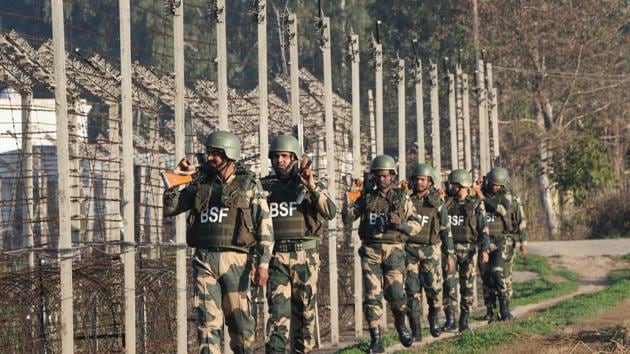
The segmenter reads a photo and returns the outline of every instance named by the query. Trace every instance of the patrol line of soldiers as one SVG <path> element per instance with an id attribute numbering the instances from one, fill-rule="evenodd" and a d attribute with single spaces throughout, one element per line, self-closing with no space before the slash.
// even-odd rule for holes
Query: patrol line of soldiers
<path id="1" fill-rule="evenodd" d="M 324 222 L 335 217 L 336 207 L 325 186 L 307 166 L 300 165 L 301 147 L 296 138 L 286 135 L 275 136 L 270 146 L 269 156 L 275 174 L 259 180 L 253 172 L 236 166 L 242 149 L 239 138 L 230 132 L 214 131 L 205 140 L 207 160 L 197 169 L 185 158 L 178 165 L 181 171 L 193 174 L 193 182 L 185 186 L 167 189 L 164 194 L 164 216 L 172 216 L 188 211 L 186 239 L 189 246 L 194 247 L 192 262 L 199 353 L 220 353 L 223 316 L 230 335 L 230 347 L 236 353 L 253 353 L 255 323 L 250 307 L 250 284 L 267 287 L 269 310 L 265 347 L 267 353 L 308 352 L 314 348 L 315 310 L 319 269 L 319 242 L 322 236 Z M 407 347 L 420 340 L 421 296 L 420 288 L 424 288 L 429 306 L 430 333 L 434 336 L 453 328 L 455 297 L 456 267 L 459 271 L 462 295 L 459 329 L 465 331 L 471 303 L 477 250 L 481 251 L 483 263 L 488 262 L 488 250 L 492 251 L 481 192 L 474 198 L 467 193 L 473 182 L 467 171 L 454 170 L 449 177 L 454 196 L 444 201 L 435 186 L 436 174 L 429 165 L 417 165 L 412 175 L 411 194 L 395 185 L 396 163 L 389 155 L 376 156 L 371 165 L 372 183 L 355 180 L 355 185 L 361 189 L 360 197 L 343 205 L 343 219 L 347 224 L 360 217 L 359 235 L 362 241 L 360 252 L 364 284 L 364 310 L 371 334 L 370 352 L 383 352 L 379 325 L 383 294 L 390 304 L 401 343 Z M 509 276 L 514 243 L 504 242 L 490 253 L 491 267 L 485 267 L 488 280 L 487 308 L 494 307 L 493 297 L 499 299 L 502 319 L 509 319 L 504 313 L 511 291 Z M 504 224 L 516 226 L 510 218 L 515 208 L 503 205 L 507 199 L 517 204 L 518 198 L 489 190 L 489 197 L 502 194 L 492 203 L 493 211 Z M 447 274 L 444 284 L 446 323 L 443 328 L 437 323 L 442 301 L 442 264 L 446 266 Z M 513 235 L 515 228 L 505 228 L 501 234 Z M 497 261 L 491 262 L 495 250 Z M 407 316 L 412 330 L 405 324 Z M 519 227 L 525 227 L 521 216 Z"/>
<path id="2" fill-rule="evenodd" d="M 390 305 L 400 342 L 408 348 L 415 341 L 421 341 L 422 289 L 426 295 L 429 309 L 428 318 L 430 334 L 437 338 L 444 331 L 458 330 L 462 332 L 469 329 L 468 321 L 473 301 L 473 294 L 478 254 L 484 287 L 484 297 L 488 311 L 486 318 L 490 321 L 496 320 L 495 309 L 497 297 L 500 305 L 500 321 L 513 318 L 508 307 L 511 294 L 511 276 L 515 237 L 520 236 L 522 254 L 526 254 L 526 224 L 520 200 L 508 189 L 509 173 L 502 167 L 495 168 L 487 175 L 487 183 L 473 183 L 470 173 L 459 168 L 448 175 L 447 196 L 436 186 L 437 177 L 433 168 L 427 164 L 417 164 L 413 169 L 410 182 L 401 181 L 399 189 L 395 187 L 396 164 L 392 156 L 382 155 L 374 158 L 371 164 L 371 181 L 354 180 L 354 187 L 363 189 L 359 197 L 349 198 L 342 211 L 343 218 L 346 225 L 360 217 L 359 233 L 362 243 L 359 252 L 362 267 L 364 287 L 364 309 L 371 337 L 368 353 L 384 352 L 379 324 L 383 312 L 382 305 L 383 294 Z M 459 278 L 461 296 L 459 322 L 455 325 L 456 287 Z M 438 322 L 438 316 L 443 304 L 446 321 L 442 327 Z M 410 328 L 406 327 L 405 316 L 409 319 Z M 442 282 L 443 270 L 446 274 Z"/>

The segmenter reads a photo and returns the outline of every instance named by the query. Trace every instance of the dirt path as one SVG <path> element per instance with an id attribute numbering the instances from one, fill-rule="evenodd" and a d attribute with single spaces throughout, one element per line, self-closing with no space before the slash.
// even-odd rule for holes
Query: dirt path
<path id="1" fill-rule="evenodd" d="M 613 308 L 595 317 L 580 321 L 575 325 L 567 327 L 559 334 L 547 337 L 535 335 L 527 336 L 526 340 L 527 346 L 506 345 L 496 348 L 493 352 L 502 354 L 521 353 L 539 353 L 543 354 L 552 353 L 630 353 L 630 299 L 626 299 Z"/>

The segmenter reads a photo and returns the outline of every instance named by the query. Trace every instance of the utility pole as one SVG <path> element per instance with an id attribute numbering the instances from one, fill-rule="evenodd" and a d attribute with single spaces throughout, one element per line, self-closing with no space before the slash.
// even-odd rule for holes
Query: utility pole
<path id="1" fill-rule="evenodd" d="M 355 34 L 350 35 L 349 51 L 352 63 L 351 71 L 352 73 L 352 136 L 353 176 L 357 177 L 362 175 L 361 142 L 360 128 L 361 124 L 360 119 L 360 77 L 359 66 L 360 62 L 359 41 L 359 36 Z M 353 224 L 352 236 L 353 248 L 354 301 L 354 332 L 355 338 L 361 338 L 363 331 L 363 298 L 361 261 L 358 252 L 361 242 L 358 233 L 359 220 L 356 220 Z"/>
<path id="2" fill-rule="evenodd" d="M 214 14 L 216 23 L 217 47 L 217 56 L 216 60 L 218 69 L 217 78 L 218 113 L 219 117 L 219 130 L 227 130 L 229 125 L 228 120 L 228 102 L 227 98 L 228 92 L 227 69 L 227 52 L 226 29 L 226 11 L 225 0 L 214 0 L 216 5 L 214 10 Z"/>
<path id="3" fill-rule="evenodd" d="M 430 61 L 429 68 L 430 66 L 430 86 L 431 108 L 431 116 L 432 124 L 431 128 L 432 132 L 432 158 L 433 166 L 436 172 L 437 177 L 441 182 L 441 157 L 439 117 L 438 85 L 438 69 L 436 64 Z"/>
<path id="4" fill-rule="evenodd" d="M 375 89 L 376 99 L 375 103 L 376 113 L 376 154 L 381 156 L 384 152 L 383 120 L 383 70 L 382 45 L 380 41 L 379 28 L 381 21 L 377 21 L 375 26 L 376 30 L 376 36 L 374 44 L 374 51 L 375 85 Z"/>
<path id="5" fill-rule="evenodd" d="M 326 148 L 328 187 L 330 196 L 333 200 L 337 200 L 337 187 L 336 164 L 333 105 L 331 54 L 330 20 L 328 17 L 324 17 L 320 11 L 321 29 L 321 48 L 323 56 L 324 76 L 324 99 Z M 330 280 L 331 330 L 331 343 L 334 346 L 339 344 L 339 320 L 338 297 L 338 280 L 337 257 L 337 220 L 334 218 L 328 222 L 329 228 L 329 276 Z"/>
<path id="6" fill-rule="evenodd" d="M 405 98 L 406 94 L 405 87 L 405 62 L 402 58 L 397 61 L 397 70 L 396 74 L 398 98 L 398 159 L 399 179 L 402 180 L 406 179 L 406 148 L 405 123 L 406 118 L 405 105 Z"/>
<path id="7" fill-rule="evenodd" d="M 60 266 L 61 338 L 61 351 L 65 354 L 74 353 L 73 316 L 72 251 L 71 235 L 70 196 L 69 155 L 68 110 L 66 84 L 64 23 L 63 6 L 63 0 L 52 0 L 51 8 L 52 12 L 52 18 L 54 61 L 54 71 L 56 114 L 56 128 L 57 138 L 56 145 L 57 153 L 58 187 L 59 241 L 58 245 Z"/>
<path id="8" fill-rule="evenodd" d="M 133 146 L 132 85 L 130 18 L 130 0 L 120 0 L 119 4 L 120 28 L 121 71 L 122 121 L 122 145 L 123 199 L 123 221 L 124 235 L 123 250 L 124 276 L 124 291 L 125 313 L 124 317 L 125 329 L 125 353 L 130 354 L 135 353 L 136 345 L 135 262 L 135 241 L 134 208 L 135 204 L 134 183 Z"/>
<path id="9" fill-rule="evenodd" d="M 475 58 L 475 62 L 478 63 L 481 59 L 480 55 L 479 40 L 479 28 L 478 9 L 478 5 L 477 0 L 472 0 L 473 4 L 473 28 L 474 42 Z"/>
<path id="10" fill-rule="evenodd" d="M 426 149 L 425 145 L 424 124 L 423 98 L 422 89 L 422 63 L 418 56 L 416 46 L 417 41 L 415 38 L 412 42 L 415 58 L 414 77 L 414 81 L 416 104 L 417 134 L 417 163 L 425 163 L 425 153 Z"/>
<path id="11" fill-rule="evenodd" d="M 456 64 L 455 73 L 455 104 L 456 116 L 457 138 L 458 151 L 457 152 L 457 160 L 458 168 L 464 168 L 465 164 L 465 149 L 464 134 L 465 136 L 464 128 L 463 105 L 462 75 L 461 60 Z"/>
<path id="12" fill-rule="evenodd" d="M 179 6 L 175 6 L 174 11 L 173 31 L 175 83 L 175 104 L 174 108 L 175 118 L 175 156 L 176 160 L 186 156 L 186 151 L 185 92 L 185 64 L 184 29 L 184 7 L 183 0 L 180 1 Z M 177 353 L 182 354 L 187 352 L 187 300 L 186 296 L 187 282 L 186 253 L 187 250 L 185 237 L 186 229 L 186 222 L 184 213 L 176 216 L 176 242 L 177 246 L 176 253 L 176 313 Z"/>
<path id="13" fill-rule="evenodd" d="M 288 28 L 287 35 L 289 39 L 290 63 L 291 103 L 291 107 L 292 123 L 293 127 L 297 128 L 297 137 L 301 147 L 304 148 L 303 123 L 300 111 L 300 105 L 299 70 L 298 42 L 297 19 L 297 15 L 294 13 L 290 13 L 288 19 Z"/>

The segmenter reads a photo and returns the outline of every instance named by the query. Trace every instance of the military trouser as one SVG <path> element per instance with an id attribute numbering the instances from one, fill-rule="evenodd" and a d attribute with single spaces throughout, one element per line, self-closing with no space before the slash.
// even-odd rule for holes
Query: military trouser
<path id="1" fill-rule="evenodd" d="M 302 353 L 311 351 L 315 345 L 315 310 L 320 261 L 317 241 L 306 241 L 304 244 L 312 243 L 315 247 L 286 252 L 279 252 L 277 248 L 270 264 L 267 297 L 270 315 L 267 325 L 267 334 L 266 353 L 284 353 L 288 348 L 290 331 L 293 339 L 292 353 Z"/>
<path id="2" fill-rule="evenodd" d="M 436 245 L 408 243 L 405 248 L 406 252 L 406 271 L 405 288 L 407 296 L 407 311 L 411 317 L 422 317 L 422 289 L 425 292 L 428 306 L 439 311 L 442 306 L 442 286 L 441 253 L 440 244 Z"/>
<path id="3" fill-rule="evenodd" d="M 493 306 L 496 302 L 497 298 L 511 298 L 511 286 L 512 264 L 514 256 L 514 249 L 515 243 L 512 237 L 508 235 L 490 236 L 490 245 L 489 262 L 484 265 L 480 265 L 484 291 L 484 303 L 488 306 Z"/>
<path id="4" fill-rule="evenodd" d="M 474 292 L 473 288 L 476 277 L 477 246 L 473 243 L 455 243 L 454 254 L 456 270 L 446 274 L 443 289 L 443 305 L 454 310 L 457 303 L 456 290 L 458 276 L 459 274 L 460 296 L 461 294 L 460 308 L 462 312 L 469 313 L 473 304 L 474 298 Z M 447 265 L 447 256 L 443 254 L 443 264 Z"/>
<path id="5" fill-rule="evenodd" d="M 369 242 L 362 245 L 359 249 L 359 254 L 361 258 L 361 264 L 363 276 L 364 298 L 364 311 L 369 328 L 378 328 L 383 312 L 382 304 L 383 294 L 390 305 L 395 317 L 403 317 L 406 313 L 406 309 L 407 297 L 404 289 L 405 269 L 405 243 L 385 243 Z"/>
<path id="6" fill-rule="evenodd" d="M 250 308 L 250 291 L 251 261 L 247 254 L 223 249 L 210 249 L 198 248 L 194 253 L 192 262 L 194 285 L 194 299 L 197 316 L 197 331 L 200 353 L 221 353 L 221 338 L 224 315 L 230 337 L 230 346 L 234 353 L 253 353 L 255 324 Z"/>

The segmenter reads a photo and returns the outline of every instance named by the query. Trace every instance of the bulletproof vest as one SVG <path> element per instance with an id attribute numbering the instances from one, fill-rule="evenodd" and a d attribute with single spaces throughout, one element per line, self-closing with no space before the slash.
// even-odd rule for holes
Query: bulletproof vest
<path id="1" fill-rule="evenodd" d="M 273 222 L 274 236 L 274 240 L 297 239 L 318 239 L 322 234 L 323 224 L 318 218 L 318 213 L 316 203 L 318 201 L 311 200 L 310 194 L 306 193 L 305 188 L 297 178 L 291 178 L 285 181 L 273 176 L 262 178 L 261 184 L 264 190 L 269 192 L 268 201 L 271 217 Z M 300 195 L 301 203 L 298 204 Z"/>
<path id="2" fill-rule="evenodd" d="M 372 190 L 368 192 L 362 197 L 364 205 L 359 227 L 359 235 L 361 240 L 377 242 L 403 242 L 407 240 L 407 235 L 399 231 L 392 228 L 390 221 L 391 214 L 396 213 L 402 218 L 404 214 L 404 205 L 406 194 L 404 190 L 392 188 L 386 197 L 381 196 L 378 190 Z"/>
<path id="3" fill-rule="evenodd" d="M 519 232 L 518 227 L 520 221 L 517 200 L 510 200 L 508 197 L 509 192 L 503 189 L 494 195 L 486 198 L 491 202 L 486 203 L 487 223 L 490 235 L 497 236 L 503 234 L 513 234 Z M 495 210 L 500 204 L 507 210 L 506 215 L 501 215 Z"/>
<path id="4" fill-rule="evenodd" d="M 452 197 L 447 201 L 445 205 L 447 209 L 454 243 L 473 243 L 477 238 L 477 223 L 475 215 L 475 211 L 479 205 L 480 201 L 475 198 L 467 197 L 462 203 L 456 197 Z"/>
<path id="5" fill-rule="evenodd" d="M 188 219 L 187 244 L 192 247 L 232 247 L 248 249 L 257 242 L 254 235 L 255 229 L 251 213 L 249 192 L 256 187 L 256 178 L 254 174 L 248 171 L 240 171 L 235 173 L 234 179 L 228 183 L 222 183 L 215 179 L 196 186 L 196 194 L 195 207 L 191 211 Z M 200 198 L 205 200 L 199 202 Z"/>
<path id="6" fill-rule="evenodd" d="M 421 224 L 422 228 L 420 233 L 416 235 L 410 236 L 408 242 L 434 245 L 439 243 L 439 235 L 440 221 L 438 213 L 438 208 L 443 203 L 436 191 L 430 191 L 429 194 L 422 198 L 417 195 L 412 195 L 411 199 L 418 213 L 417 218 Z"/>

